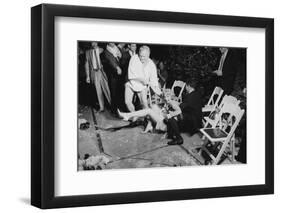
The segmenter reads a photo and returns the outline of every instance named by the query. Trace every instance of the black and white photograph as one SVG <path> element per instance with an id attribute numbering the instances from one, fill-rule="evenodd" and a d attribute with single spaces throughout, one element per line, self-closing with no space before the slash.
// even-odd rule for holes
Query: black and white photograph
<path id="1" fill-rule="evenodd" d="M 77 70 L 78 80 L 77 85 L 72 85 L 78 87 L 77 129 L 77 171 L 90 170 L 123 169 L 136 168 L 197 166 L 212 165 L 235 165 L 247 163 L 246 119 L 247 111 L 247 87 L 246 83 L 247 69 L 247 47 L 202 46 L 182 45 L 108 41 L 90 41 L 78 40 L 77 45 Z"/>

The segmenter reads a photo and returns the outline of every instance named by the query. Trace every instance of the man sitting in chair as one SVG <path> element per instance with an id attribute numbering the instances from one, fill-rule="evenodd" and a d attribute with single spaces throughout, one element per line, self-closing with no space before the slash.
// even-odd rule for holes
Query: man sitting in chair
<path id="1" fill-rule="evenodd" d="M 167 120 L 167 122 L 168 138 L 173 139 L 167 143 L 169 144 L 167 145 L 178 145 L 183 144 L 183 139 L 180 134 L 180 132 L 186 132 L 192 135 L 197 132 L 200 127 L 201 127 L 202 117 L 202 105 L 201 96 L 200 92 L 196 90 L 197 84 L 197 82 L 193 79 L 191 79 L 186 81 L 186 89 L 187 93 L 183 98 L 183 102 L 180 104 L 181 114 L 176 117 L 172 117 Z"/>
<path id="2" fill-rule="evenodd" d="M 131 112 L 135 111 L 135 108 L 133 104 L 133 97 L 135 92 L 137 94 L 142 104 L 143 108 L 148 108 L 147 97 L 148 88 L 150 87 L 158 96 L 161 92 L 158 82 L 157 74 L 157 70 L 155 65 L 153 61 L 149 58 L 150 54 L 150 48 L 147 46 L 142 46 L 139 51 L 139 55 L 135 55 L 131 57 L 129 64 L 128 71 L 128 81 L 125 86 L 125 102 L 128 109 Z"/>

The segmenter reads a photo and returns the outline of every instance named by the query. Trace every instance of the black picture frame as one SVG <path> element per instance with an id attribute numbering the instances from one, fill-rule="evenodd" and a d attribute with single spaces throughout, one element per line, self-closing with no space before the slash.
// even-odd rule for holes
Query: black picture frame
<path id="1" fill-rule="evenodd" d="M 42 4 L 31 8 L 31 118 L 31 204 L 43 209 L 50 208 L 70 207 L 113 204 L 165 201 L 174 200 L 223 197 L 268 194 L 274 193 L 274 83 L 274 20 L 269 18 L 261 18 L 214 15 L 172 12 L 106 8 L 98 7 L 73 6 L 46 4 Z M 265 184 L 257 185 L 235 186 L 231 186 L 208 188 L 153 191 L 123 193 L 101 194 L 66 196 L 56 197 L 54 194 L 55 184 L 54 180 L 55 176 L 54 166 L 55 136 L 54 138 L 55 128 L 55 101 L 54 97 L 55 93 L 54 81 L 55 77 L 54 60 L 54 53 L 55 49 L 54 38 L 54 27 L 55 17 L 59 16 L 66 17 L 95 18 L 118 20 L 126 20 L 152 22 L 192 24 L 206 25 L 231 26 L 257 28 L 264 28 L 266 36 L 265 59 L 265 105 L 266 124 L 265 133 Z"/>

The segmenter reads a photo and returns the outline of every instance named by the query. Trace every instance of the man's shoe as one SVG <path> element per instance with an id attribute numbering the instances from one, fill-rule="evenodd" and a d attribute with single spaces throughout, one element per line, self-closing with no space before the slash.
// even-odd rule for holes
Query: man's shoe
<path id="1" fill-rule="evenodd" d="M 175 139 L 173 140 L 168 142 L 167 144 L 170 145 L 179 145 L 183 144 L 183 139 L 181 138 L 177 138 L 179 139 Z"/>

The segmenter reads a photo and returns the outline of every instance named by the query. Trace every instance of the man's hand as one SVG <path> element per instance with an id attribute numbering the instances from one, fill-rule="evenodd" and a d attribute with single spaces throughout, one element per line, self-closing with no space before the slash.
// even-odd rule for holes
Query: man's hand
<path id="1" fill-rule="evenodd" d="M 218 76 L 222 76 L 222 70 L 216 70 L 212 72 Z"/>
<path id="2" fill-rule="evenodd" d="M 117 69 L 117 74 L 120 75 L 122 74 L 122 71 L 120 67 L 118 65 L 116 69 Z"/>
<path id="3" fill-rule="evenodd" d="M 89 85 L 90 81 L 90 77 L 88 76 L 86 79 L 86 83 L 88 83 Z"/>

